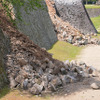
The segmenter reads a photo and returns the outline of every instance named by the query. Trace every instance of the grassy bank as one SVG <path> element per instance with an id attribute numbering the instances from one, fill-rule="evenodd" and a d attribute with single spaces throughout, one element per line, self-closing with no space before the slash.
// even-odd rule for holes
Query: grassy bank
<path id="1" fill-rule="evenodd" d="M 98 32 L 100 33 L 100 16 L 92 18 L 91 19 Z"/>
<path id="2" fill-rule="evenodd" d="M 98 5 L 85 5 L 86 9 L 95 9 L 100 8 L 100 6 Z"/>
<path id="3" fill-rule="evenodd" d="M 100 39 L 100 16 L 97 17 L 91 18 L 92 21 L 94 25 L 98 32 L 97 36 L 95 37 Z"/>
<path id="4" fill-rule="evenodd" d="M 75 59 L 78 54 L 79 54 L 83 47 L 81 47 L 73 46 L 73 45 L 63 41 L 57 41 L 59 42 L 55 43 L 53 47 L 52 46 L 52 50 L 51 48 L 48 52 L 53 53 L 53 58 L 57 59 L 62 61 Z"/>

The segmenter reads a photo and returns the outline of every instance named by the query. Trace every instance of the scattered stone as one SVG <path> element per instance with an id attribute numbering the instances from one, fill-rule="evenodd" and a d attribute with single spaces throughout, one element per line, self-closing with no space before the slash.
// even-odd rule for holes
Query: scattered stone
<path id="1" fill-rule="evenodd" d="M 92 76 L 95 77 L 99 77 L 100 73 L 95 69 L 96 70 L 93 70 Z"/>
<path id="2" fill-rule="evenodd" d="M 7 34 L 9 35 L 11 43 L 11 51 L 6 60 L 7 60 L 7 67 L 6 67 L 8 71 L 7 75 L 9 79 L 11 89 L 12 88 L 19 87 L 26 90 L 35 95 L 38 95 L 45 91 L 49 89 L 52 91 L 57 91 L 57 88 L 58 90 L 60 86 L 64 87 L 64 85 L 68 84 L 68 83 L 80 81 L 83 78 L 82 73 L 87 73 L 88 76 L 90 72 L 91 74 L 91 71 L 87 72 L 87 67 L 81 67 L 82 65 L 86 65 L 85 63 L 83 64 L 77 65 L 77 63 L 73 61 L 69 62 L 68 60 L 63 63 L 63 62 L 57 60 L 52 58 L 51 54 L 47 53 L 44 49 L 42 49 L 36 45 L 31 41 L 24 35 L 19 32 L 14 28 L 15 29 L 11 28 L 10 29 L 9 31 L 8 27 L 10 25 L 6 25 L 7 29 L 5 28 Z M 67 29 L 67 31 L 64 29 L 68 27 L 66 26 L 62 27 L 58 25 L 58 27 L 54 26 L 57 28 L 57 33 L 58 31 L 63 33 L 64 41 L 67 41 L 69 38 L 69 42 L 75 44 L 73 43 L 77 43 L 78 46 L 79 44 L 79 40 L 81 44 L 85 44 L 81 41 L 84 41 L 82 36 L 76 38 L 79 34 L 77 30 L 74 30 L 70 35 Z M 93 41 L 93 43 L 96 43 L 97 40 Z M 84 36 L 85 38 L 85 39 L 89 37 Z M 61 23 L 60 25 L 65 25 Z M 65 30 L 65 33 L 62 32 Z M 74 42 L 72 42 L 73 40 L 74 38 Z M 73 34 L 76 33 L 78 34 Z M 59 30 L 58 28 L 59 26 Z M 66 37 L 65 35 L 66 33 Z M 74 69 L 76 70 L 73 70 Z"/>
<path id="3" fill-rule="evenodd" d="M 27 61 L 23 58 L 19 59 L 18 60 L 20 65 L 23 66 L 27 64 Z"/>
<path id="4" fill-rule="evenodd" d="M 65 68 L 61 68 L 61 73 L 64 74 L 62 75 L 67 74 L 67 72 Z"/>
<path id="5" fill-rule="evenodd" d="M 88 74 L 92 74 L 94 70 L 93 67 L 88 67 L 87 72 L 88 70 Z"/>
<path id="6" fill-rule="evenodd" d="M 64 63 L 64 65 L 68 65 L 69 67 L 70 63 L 69 60 L 66 60 Z"/>
<path id="7" fill-rule="evenodd" d="M 100 88 L 96 83 L 92 83 L 91 86 L 92 89 L 99 89 Z"/>
<path id="8" fill-rule="evenodd" d="M 28 79 L 25 79 L 23 83 L 23 88 L 25 91 L 28 87 L 27 88 L 28 83 Z"/>
<path id="9" fill-rule="evenodd" d="M 56 88 L 62 85 L 62 83 L 59 77 L 56 77 L 52 79 L 50 83 L 54 86 L 56 87 L 54 88 Z"/>
<path id="10" fill-rule="evenodd" d="M 85 65 L 85 62 L 81 61 L 79 63 L 80 67 L 81 65 Z"/>
<path id="11" fill-rule="evenodd" d="M 31 94 L 35 95 L 39 95 L 39 90 L 35 87 L 34 86 L 30 88 L 29 91 Z"/>
<path id="12" fill-rule="evenodd" d="M 43 89 L 43 85 L 40 85 L 36 83 L 35 85 L 34 83 L 34 87 L 38 89 L 39 93 L 41 93 Z"/>
<path id="13" fill-rule="evenodd" d="M 13 87 L 14 89 L 17 84 L 13 77 L 11 75 L 9 79 L 10 81 L 10 86 L 11 90 Z"/>

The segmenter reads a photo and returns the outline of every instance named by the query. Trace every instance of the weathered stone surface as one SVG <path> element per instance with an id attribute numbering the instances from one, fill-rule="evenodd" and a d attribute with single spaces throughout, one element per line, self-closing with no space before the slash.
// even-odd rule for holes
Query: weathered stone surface
<path id="1" fill-rule="evenodd" d="M 2 88 L 8 81 L 5 70 L 6 70 L 5 65 L 5 61 L 4 57 L 5 59 L 7 52 L 8 54 L 9 48 L 8 50 L 9 46 L 9 44 L 8 46 L 9 42 L 6 36 L 5 37 L 0 27 L 0 88 Z"/>
<path id="2" fill-rule="evenodd" d="M 100 88 L 96 83 L 92 83 L 91 86 L 92 89 L 99 89 Z"/>
<path id="3" fill-rule="evenodd" d="M 18 19 L 17 22 L 18 24 L 17 25 L 18 29 L 30 38 L 34 43 L 39 45 L 41 47 L 46 47 L 44 48 L 49 49 L 57 40 L 56 33 L 54 32 L 54 28 L 48 13 L 46 5 L 44 0 L 42 0 L 42 2 L 45 8 L 45 10 L 40 9 L 29 11 L 27 12 L 30 14 L 26 14 L 25 10 L 22 8 L 20 10 L 23 21 L 24 22 L 19 23 L 21 22 L 18 23 Z M 18 8 L 15 8 L 15 12 L 16 10 Z"/>
<path id="4" fill-rule="evenodd" d="M 68 21 L 68 22 L 82 33 L 86 34 L 89 33 L 89 34 L 92 33 L 97 33 L 97 32 L 91 21 L 87 12 L 83 4 L 82 0 L 53 0 L 55 1 L 55 5 L 56 9 L 59 14 L 59 15 L 64 21 Z"/>

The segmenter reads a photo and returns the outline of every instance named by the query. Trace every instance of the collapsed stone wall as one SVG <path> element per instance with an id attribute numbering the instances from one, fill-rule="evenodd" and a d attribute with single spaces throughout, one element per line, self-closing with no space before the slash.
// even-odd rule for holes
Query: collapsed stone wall
<path id="1" fill-rule="evenodd" d="M 20 10 L 23 21 L 24 22 L 19 23 L 17 19 L 17 24 L 18 22 L 17 26 L 19 30 L 20 31 L 24 33 L 25 35 L 29 36 L 29 37 L 33 42 L 41 47 L 46 47 L 44 48 L 48 49 L 57 41 L 57 37 L 55 31 L 54 33 L 54 28 L 48 13 L 47 8 L 47 7 L 44 0 L 42 0 L 42 2 L 45 8 L 44 10 L 38 8 L 37 10 L 28 11 L 29 15 L 28 13 L 27 15 L 25 11 L 23 6 Z M 17 9 L 16 7 L 15 10 Z"/>
<path id="2" fill-rule="evenodd" d="M 5 68 L 6 63 L 5 65 L 6 59 L 6 55 L 8 52 L 8 41 L 7 37 L 5 37 L 0 27 L 0 89 L 8 82 L 6 74 L 6 66 Z"/>
<path id="3" fill-rule="evenodd" d="M 100 44 L 100 40 L 96 39 L 92 39 L 91 36 L 91 34 L 85 34 L 87 35 L 83 34 L 80 34 L 82 33 L 69 24 L 70 23 L 66 21 L 66 22 L 61 19 L 57 14 L 54 6 L 55 4 L 56 3 L 52 0 L 46 0 L 46 3 L 48 7 L 49 14 L 53 23 L 55 28 L 55 32 L 57 33 L 58 40 L 65 41 L 77 46 L 85 45 L 90 44 L 98 44 L 99 45 Z M 95 35 L 97 34 L 92 34 Z"/>
<path id="4" fill-rule="evenodd" d="M 54 0 L 55 2 L 55 7 L 59 16 L 65 21 L 69 21 L 68 22 L 82 33 L 86 34 L 89 33 L 89 34 L 92 33 L 97 33 L 97 32 L 89 17 L 84 5 L 82 1 L 83 0 Z"/>
<path id="5" fill-rule="evenodd" d="M 7 57 L 7 70 L 6 68 L 8 78 L 10 82 L 10 87 L 13 88 L 18 88 L 26 90 L 35 95 L 37 95 L 50 92 L 56 91 L 61 87 L 65 88 L 66 84 L 80 81 L 84 79 L 84 78 L 100 76 L 97 70 L 90 66 L 88 66 L 83 62 L 78 63 L 75 61 L 71 61 L 70 63 L 67 59 L 65 62 L 62 62 L 52 58 L 52 55 L 45 51 L 47 50 L 44 49 L 39 47 L 32 42 L 28 37 L 21 33 L 14 27 L 13 27 L 11 23 L 7 20 L 2 11 L 0 11 L 0 27 L 2 28 L 3 32 L 4 33 L 5 33 L 9 36 L 10 40 L 11 51 Z M 1 41 L 3 38 L 3 36 L 1 32 L 0 36 L 2 36 Z M 0 43 L 4 43 L 2 42 L 0 42 Z M 5 50 L 4 47 L 3 50 Z M 1 16 L 2 14 L 2 18 Z M 5 40 L 4 41 L 5 43 Z"/>
<path id="6" fill-rule="evenodd" d="M 69 62 L 68 60 L 64 62 L 62 62 L 52 58 L 52 55 L 46 52 L 46 50 L 42 49 L 33 43 L 28 37 L 21 33 L 13 27 L 11 25 L 6 19 L 2 18 L 0 21 L 5 23 L 0 24 L 1 27 L 2 25 L 3 32 L 7 33 L 10 39 L 11 48 L 11 52 L 10 53 L 7 57 L 8 57 L 7 62 L 7 75 L 10 82 L 10 87 L 13 88 L 19 88 L 28 91 L 34 95 L 44 94 L 45 93 L 57 91 L 60 87 L 62 87 L 66 86 L 66 84 L 80 81 L 87 77 L 90 77 L 95 75 L 94 72 L 98 72 L 96 70 L 89 66 L 88 66 L 83 62 L 78 63 L 75 61 L 73 61 Z"/>
<path id="7" fill-rule="evenodd" d="M 92 9 L 94 8 L 90 9 L 87 9 L 87 11 L 90 17 L 95 17 L 100 16 L 100 8 Z"/>

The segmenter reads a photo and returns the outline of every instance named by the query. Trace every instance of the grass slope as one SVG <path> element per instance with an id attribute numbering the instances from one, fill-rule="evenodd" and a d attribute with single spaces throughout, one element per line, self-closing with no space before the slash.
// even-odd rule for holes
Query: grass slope
<path id="1" fill-rule="evenodd" d="M 92 18 L 91 19 L 98 32 L 100 33 L 100 16 Z"/>
<path id="2" fill-rule="evenodd" d="M 100 8 L 100 6 L 98 5 L 85 5 L 86 9 L 95 9 Z"/>
<path id="3" fill-rule="evenodd" d="M 71 60 L 76 58 L 76 55 L 78 55 L 83 47 L 81 47 L 73 46 L 73 45 L 63 41 L 57 41 L 59 42 L 55 43 L 53 47 L 51 48 L 53 49 L 48 50 L 49 53 L 53 53 L 53 58 L 63 61 L 67 60 Z"/>
<path id="4" fill-rule="evenodd" d="M 100 39 L 100 16 L 92 18 L 91 19 L 98 32 L 97 36 L 95 37 Z"/>

